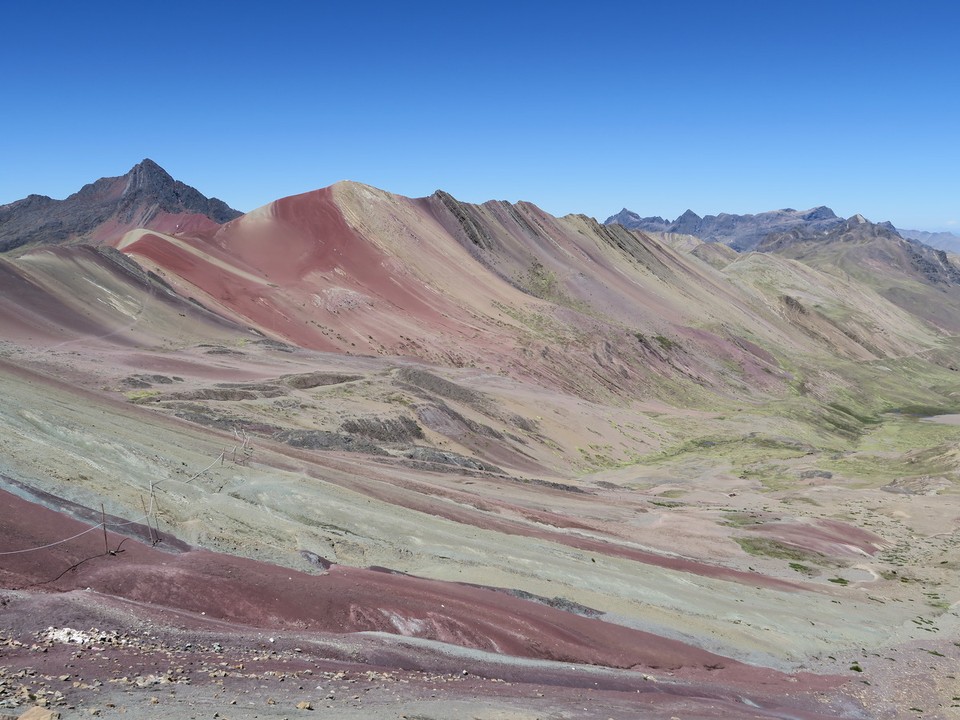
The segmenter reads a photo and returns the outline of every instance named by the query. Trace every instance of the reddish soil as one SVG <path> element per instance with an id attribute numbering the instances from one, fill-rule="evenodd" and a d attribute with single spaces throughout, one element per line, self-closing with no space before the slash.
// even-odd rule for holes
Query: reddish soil
<path id="1" fill-rule="evenodd" d="M 618 667 L 680 668 L 687 666 L 715 669 L 745 667 L 728 659 L 673 641 L 478 588 L 338 565 L 322 575 L 311 575 L 247 559 L 196 549 L 180 553 L 165 552 L 129 537 L 110 533 L 106 544 L 102 531 L 94 530 L 71 541 L 41 551 L 1 555 L 0 579 L 5 587 L 65 591 L 88 587 L 104 594 L 178 609 L 255 627 L 278 628 L 289 627 L 335 633 L 378 631 L 419 637 L 510 655 Z M 0 528 L 4 538 L 4 553 L 44 545 L 51 539 L 76 536 L 90 526 L 1 490 Z M 105 547 L 122 550 L 114 555 L 105 553 Z"/>
<path id="2" fill-rule="evenodd" d="M 163 541 L 158 547 L 110 531 L 105 544 L 101 528 L 40 551 L 16 552 L 82 533 L 92 526 L 6 491 L 0 493 L 0 586 L 16 591 L 0 599 L 8 608 L 0 624 L 8 649 L 40 672 L 41 685 L 52 689 L 63 670 L 83 681 L 72 687 L 76 696 L 91 699 L 102 682 L 122 677 L 142 679 L 165 670 L 173 683 L 220 677 L 239 694 L 257 686 L 250 679 L 286 675 L 295 680 L 317 672 L 361 674 L 348 657 L 378 668 L 405 669 L 408 696 L 416 695 L 421 682 L 458 682 L 450 697 L 478 699 L 484 695 L 530 697 L 529 683 L 551 686 L 554 701 L 575 688 L 589 688 L 604 713 L 624 702 L 635 711 L 636 704 L 698 707 L 701 717 L 782 717 L 786 705 L 792 718 L 818 718 L 813 692 L 834 688 L 839 680 L 808 675 L 790 677 L 767 669 L 745 665 L 684 644 L 479 588 L 372 570 L 334 566 L 324 574 L 315 575 Z M 88 629 L 91 623 L 115 626 L 131 614 L 151 627 L 150 639 L 109 636 L 71 651 L 50 642 L 28 649 L 47 625 Z M 363 631 L 376 631 L 431 640 L 511 656 L 568 663 L 523 665 L 495 662 L 492 655 L 446 657 L 442 646 L 409 645 L 366 635 L 350 635 L 355 649 L 345 652 L 336 638 Z M 173 628 L 193 634 L 194 642 L 180 651 L 163 643 Z M 640 667 L 674 678 L 665 684 L 640 677 Z M 586 671 L 582 663 L 633 670 L 628 673 Z M 279 633 L 267 645 L 257 629 Z M 64 684 L 57 702 L 66 703 L 71 686 Z M 420 678 L 412 670 L 447 673 Z M 93 512 L 67 503 L 74 511 L 88 516 Z M 128 525 L 136 533 L 147 534 L 142 526 Z M 156 692 L 156 685 L 145 681 L 146 690 Z M 491 688 L 489 677 L 500 678 Z"/>
<path id="3" fill-rule="evenodd" d="M 221 225 L 202 214 L 194 213 L 171 213 L 160 211 L 144 224 L 139 217 L 126 222 L 120 222 L 118 218 L 112 218 L 101 224 L 90 236 L 86 241 L 96 245 L 117 243 L 128 231 L 142 227 L 166 233 L 213 234 Z"/>
<path id="4" fill-rule="evenodd" d="M 65 328 L 78 333 L 97 335 L 109 331 L 98 323 L 66 305 L 53 292 L 39 284 L 24 271 L 10 262 L 0 258 L 0 336 L 8 340 L 59 338 Z"/>
<path id="5" fill-rule="evenodd" d="M 303 346 L 323 350 L 340 349 L 349 344 L 342 336 L 338 344 L 324 334 L 323 325 L 335 326 L 337 310 L 329 311 L 316 305 L 323 292 L 354 293 L 371 305 L 354 311 L 354 332 L 364 338 L 372 330 L 382 342 L 397 343 L 404 329 L 382 319 L 402 312 L 410 321 L 426 327 L 444 327 L 449 321 L 444 317 L 455 311 L 448 301 L 426 293 L 420 284 L 402 273 L 386 271 L 392 260 L 384 251 L 349 227 L 333 198 L 330 187 L 278 201 L 250 215 L 225 224 L 208 242 L 197 237 L 181 236 L 177 239 L 198 251 L 194 253 L 158 235 L 146 234 L 123 247 L 124 252 L 161 268 L 185 282 L 207 296 L 234 317 L 242 317 L 265 332 Z"/>
<path id="6" fill-rule="evenodd" d="M 871 532 L 835 520 L 820 519 L 810 522 L 788 522 L 767 523 L 752 528 L 759 532 L 775 536 L 777 540 L 799 548 L 831 557 L 848 557 L 853 558 L 871 556 L 887 545 L 883 538 Z"/>

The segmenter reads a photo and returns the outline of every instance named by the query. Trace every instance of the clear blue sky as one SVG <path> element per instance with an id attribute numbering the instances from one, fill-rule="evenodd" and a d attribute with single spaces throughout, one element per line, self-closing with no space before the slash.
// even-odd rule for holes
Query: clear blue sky
<path id="1" fill-rule="evenodd" d="M 443 188 L 463 200 L 526 199 L 555 214 L 582 212 L 602 219 L 623 207 L 673 218 L 689 207 L 701 214 L 829 205 L 844 216 L 857 212 L 907 228 L 960 229 L 960 57 L 960 11 L 949 2 L 718 2 L 373 2 L 128 2 L 119 3 L 7 3 L 0 54 L 0 204 L 36 192 L 62 198 L 100 176 L 121 174 L 147 156 L 180 179 L 245 211 L 277 198 L 349 178 L 415 197 Z"/>

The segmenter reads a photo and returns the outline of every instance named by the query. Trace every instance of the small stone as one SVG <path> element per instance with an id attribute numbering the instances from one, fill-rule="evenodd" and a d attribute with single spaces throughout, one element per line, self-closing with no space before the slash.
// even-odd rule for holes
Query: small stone
<path id="1" fill-rule="evenodd" d="M 57 720 L 61 717 L 59 713 L 39 706 L 36 706 L 29 709 L 24 713 L 20 715 L 19 720 Z"/>
<path id="2" fill-rule="evenodd" d="M 299 710 L 313 710 L 312 702 L 307 701 L 302 701 L 296 704 L 296 708 Z"/>

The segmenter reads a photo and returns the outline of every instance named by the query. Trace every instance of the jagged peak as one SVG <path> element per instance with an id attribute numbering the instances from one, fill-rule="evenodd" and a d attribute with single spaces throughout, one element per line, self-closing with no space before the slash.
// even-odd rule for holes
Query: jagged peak
<path id="1" fill-rule="evenodd" d="M 826 206 L 822 205 L 809 209 L 803 213 L 803 219 L 809 221 L 831 219 L 837 219 L 838 217 L 834 211 Z"/>
<path id="2" fill-rule="evenodd" d="M 178 182 L 163 168 L 153 160 L 146 158 L 132 168 L 125 176 L 128 180 L 126 192 L 136 188 L 161 187 L 172 185 Z"/>
<path id="3" fill-rule="evenodd" d="M 149 158 L 145 158 L 141 161 L 132 167 L 129 174 L 138 171 L 161 174 L 169 176 L 169 173 L 156 162 Z"/>

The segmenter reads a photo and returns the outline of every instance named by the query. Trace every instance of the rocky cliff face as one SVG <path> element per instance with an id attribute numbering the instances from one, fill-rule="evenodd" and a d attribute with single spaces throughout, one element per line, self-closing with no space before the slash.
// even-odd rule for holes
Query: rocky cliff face
<path id="1" fill-rule="evenodd" d="M 76 242 L 106 243 L 134 227 L 162 228 L 172 230 L 181 224 L 196 229 L 202 225 L 216 226 L 242 215 L 217 198 L 208 198 L 194 188 L 176 180 L 152 160 L 146 159 L 121 176 L 98 179 L 62 201 L 35 194 L 0 208 L 0 252 L 32 244 L 56 244 Z"/>

